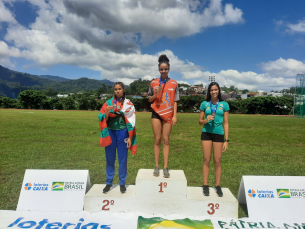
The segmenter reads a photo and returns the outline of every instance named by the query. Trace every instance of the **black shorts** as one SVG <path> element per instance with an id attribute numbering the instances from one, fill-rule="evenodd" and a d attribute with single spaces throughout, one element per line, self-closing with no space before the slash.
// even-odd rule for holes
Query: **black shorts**
<path id="1" fill-rule="evenodd" d="M 152 114 L 151 119 L 157 119 L 162 120 L 162 119 L 159 114 L 158 114 L 153 110 L 152 109 Z"/>
<path id="2" fill-rule="evenodd" d="M 210 133 L 204 132 L 202 132 L 201 136 L 201 140 L 204 141 L 220 142 L 224 142 L 224 135 Z"/>

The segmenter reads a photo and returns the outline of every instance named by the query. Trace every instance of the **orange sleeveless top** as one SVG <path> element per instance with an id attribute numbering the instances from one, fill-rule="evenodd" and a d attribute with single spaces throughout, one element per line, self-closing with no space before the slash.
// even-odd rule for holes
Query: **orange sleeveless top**
<path id="1" fill-rule="evenodd" d="M 171 79 L 169 81 L 163 84 L 162 85 L 162 89 L 154 101 L 151 106 L 154 111 L 164 120 L 169 123 L 172 123 L 172 118 L 174 113 L 175 93 L 176 87 L 178 87 L 178 83 L 175 80 Z M 154 79 L 150 84 L 153 90 L 154 95 L 155 93 L 155 88 L 159 88 L 159 79 Z"/>

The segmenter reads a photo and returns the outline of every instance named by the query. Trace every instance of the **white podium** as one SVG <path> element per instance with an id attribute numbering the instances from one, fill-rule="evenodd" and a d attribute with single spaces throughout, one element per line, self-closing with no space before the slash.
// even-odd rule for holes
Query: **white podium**
<path id="1" fill-rule="evenodd" d="M 210 197 L 203 196 L 202 187 L 187 187 L 187 180 L 182 170 L 170 170 L 170 178 L 164 178 L 161 170 L 159 177 L 153 177 L 153 169 L 140 169 L 136 179 L 136 185 L 126 185 L 127 191 L 123 194 L 120 193 L 119 185 L 113 185 L 113 189 L 106 194 L 103 193 L 104 184 L 95 184 L 84 197 L 84 210 L 92 213 L 102 211 L 107 211 L 115 213 L 126 212 L 134 212 L 142 214 L 162 214 L 167 215 L 172 214 L 176 214 L 188 216 L 204 216 L 238 218 L 238 202 L 229 189 L 223 188 L 224 197 L 218 197 L 214 189 L 210 188 Z"/>

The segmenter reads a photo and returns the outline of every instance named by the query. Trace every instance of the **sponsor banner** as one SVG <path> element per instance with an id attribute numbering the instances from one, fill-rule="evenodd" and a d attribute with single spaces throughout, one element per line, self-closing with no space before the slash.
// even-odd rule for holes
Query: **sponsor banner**
<path id="1" fill-rule="evenodd" d="M 83 211 L 83 203 L 85 194 L 90 188 L 89 170 L 26 170 L 18 202 L 17 210 L 48 211 L 52 211 L 56 212 L 61 211 Z"/>
<path id="2" fill-rule="evenodd" d="M 305 214 L 305 177 L 303 176 L 294 177 L 290 176 L 243 176 L 241 181 L 238 198 L 240 204 L 246 204 L 248 210 L 249 218 L 258 219 L 265 219 L 269 218 L 277 220 L 288 219 L 288 220 L 303 219 Z"/>
<path id="3" fill-rule="evenodd" d="M 137 229 L 162 229 L 169 228 L 190 229 L 194 228 L 207 229 L 214 229 L 212 222 L 209 219 L 205 220 L 192 220 L 188 218 L 180 219 L 176 219 L 172 220 L 164 219 L 160 217 L 149 218 L 145 218 L 141 216 L 138 217 L 138 222 Z"/>
<path id="4" fill-rule="evenodd" d="M 0 210 L 0 228 L 3 229 L 7 228 L 16 229 L 21 228 L 44 229 L 106 229 L 147 229 L 151 228 L 158 229 L 172 229 L 176 228 L 183 229 L 250 229 L 256 228 L 261 229 L 273 228 L 282 229 L 298 229 L 305 228 L 305 220 L 293 221 L 284 220 L 280 221 L 268 220 L 263 221 L 259 220 L 223 218 L 216 218 L 209 219 L 206 217 L 186 217 L 178 215 L 162 216 L 157 217 L 150 215 L 143 216 L 135 213 L 112 213 L 106 212 L 92 213 L 81 211 L 83 212 L 48 212 L 10 211 Z"/>
<path id="5" fill-rule="evenodd" d="M 51 212 L 40 212 L 18 211 L 0 211 L 0 229 L 8 228 L 15 229 L 21 228 L 44 229 L 123 229 L 135 229 L 137 225 L 137 216 L 133 213 L 128 213 L 124 214 L 118 213 L 109 213 L 105 212 L 101 213 L 77 212 L 59 212 L 55 213 Z"/>
<path id="6" fill-rule="evenodd" d="M 246 218 L 242 218 L 244 219 L 220 219 L 216 220 L 212 219 L 211 220 L 215 228 L 220 229 L 218 228 L 225 229 L 254 229 L 252 228 L 261 229 L 273 228 L 282 229 L 300 229 L 305 227 L 305 220 L 299 220 L 291 221 L 283 219 L 281 220 L 271 220 L 273 219 L 265 220 L 253 220 Z"/>

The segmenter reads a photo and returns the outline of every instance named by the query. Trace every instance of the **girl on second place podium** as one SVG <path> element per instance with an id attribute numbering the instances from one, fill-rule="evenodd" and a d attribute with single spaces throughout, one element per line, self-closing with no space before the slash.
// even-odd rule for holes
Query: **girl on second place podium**
<path id="1" fill-rule="evenodd" d="M 113 87 L 114 91 L 114 97 L 106 101 L 100 111 L 99 116 L 100 127 L 101 131 L 100 138 L 100 143 L 101 147 L 105 147 L 106 163 L 106 175 L 107 175 L 105 188 L 103 189 L 103 193 L 109 192 L 112 187 L 112 184 L 115 172 L 116 151 L 117 151 L 119 164 L 119 181 L 121 193 L 125 193 L 126 189 L 125 184 L 127 176 L 127 163 L 128 149 L 131 150 L 132 154 L 136 154 L 137 147 L 136 143 L 135 120 L 135 108 L 131 101 L 125 97 L 125 93 L 124 84 L 121 82 L 116 82 Z"/>

